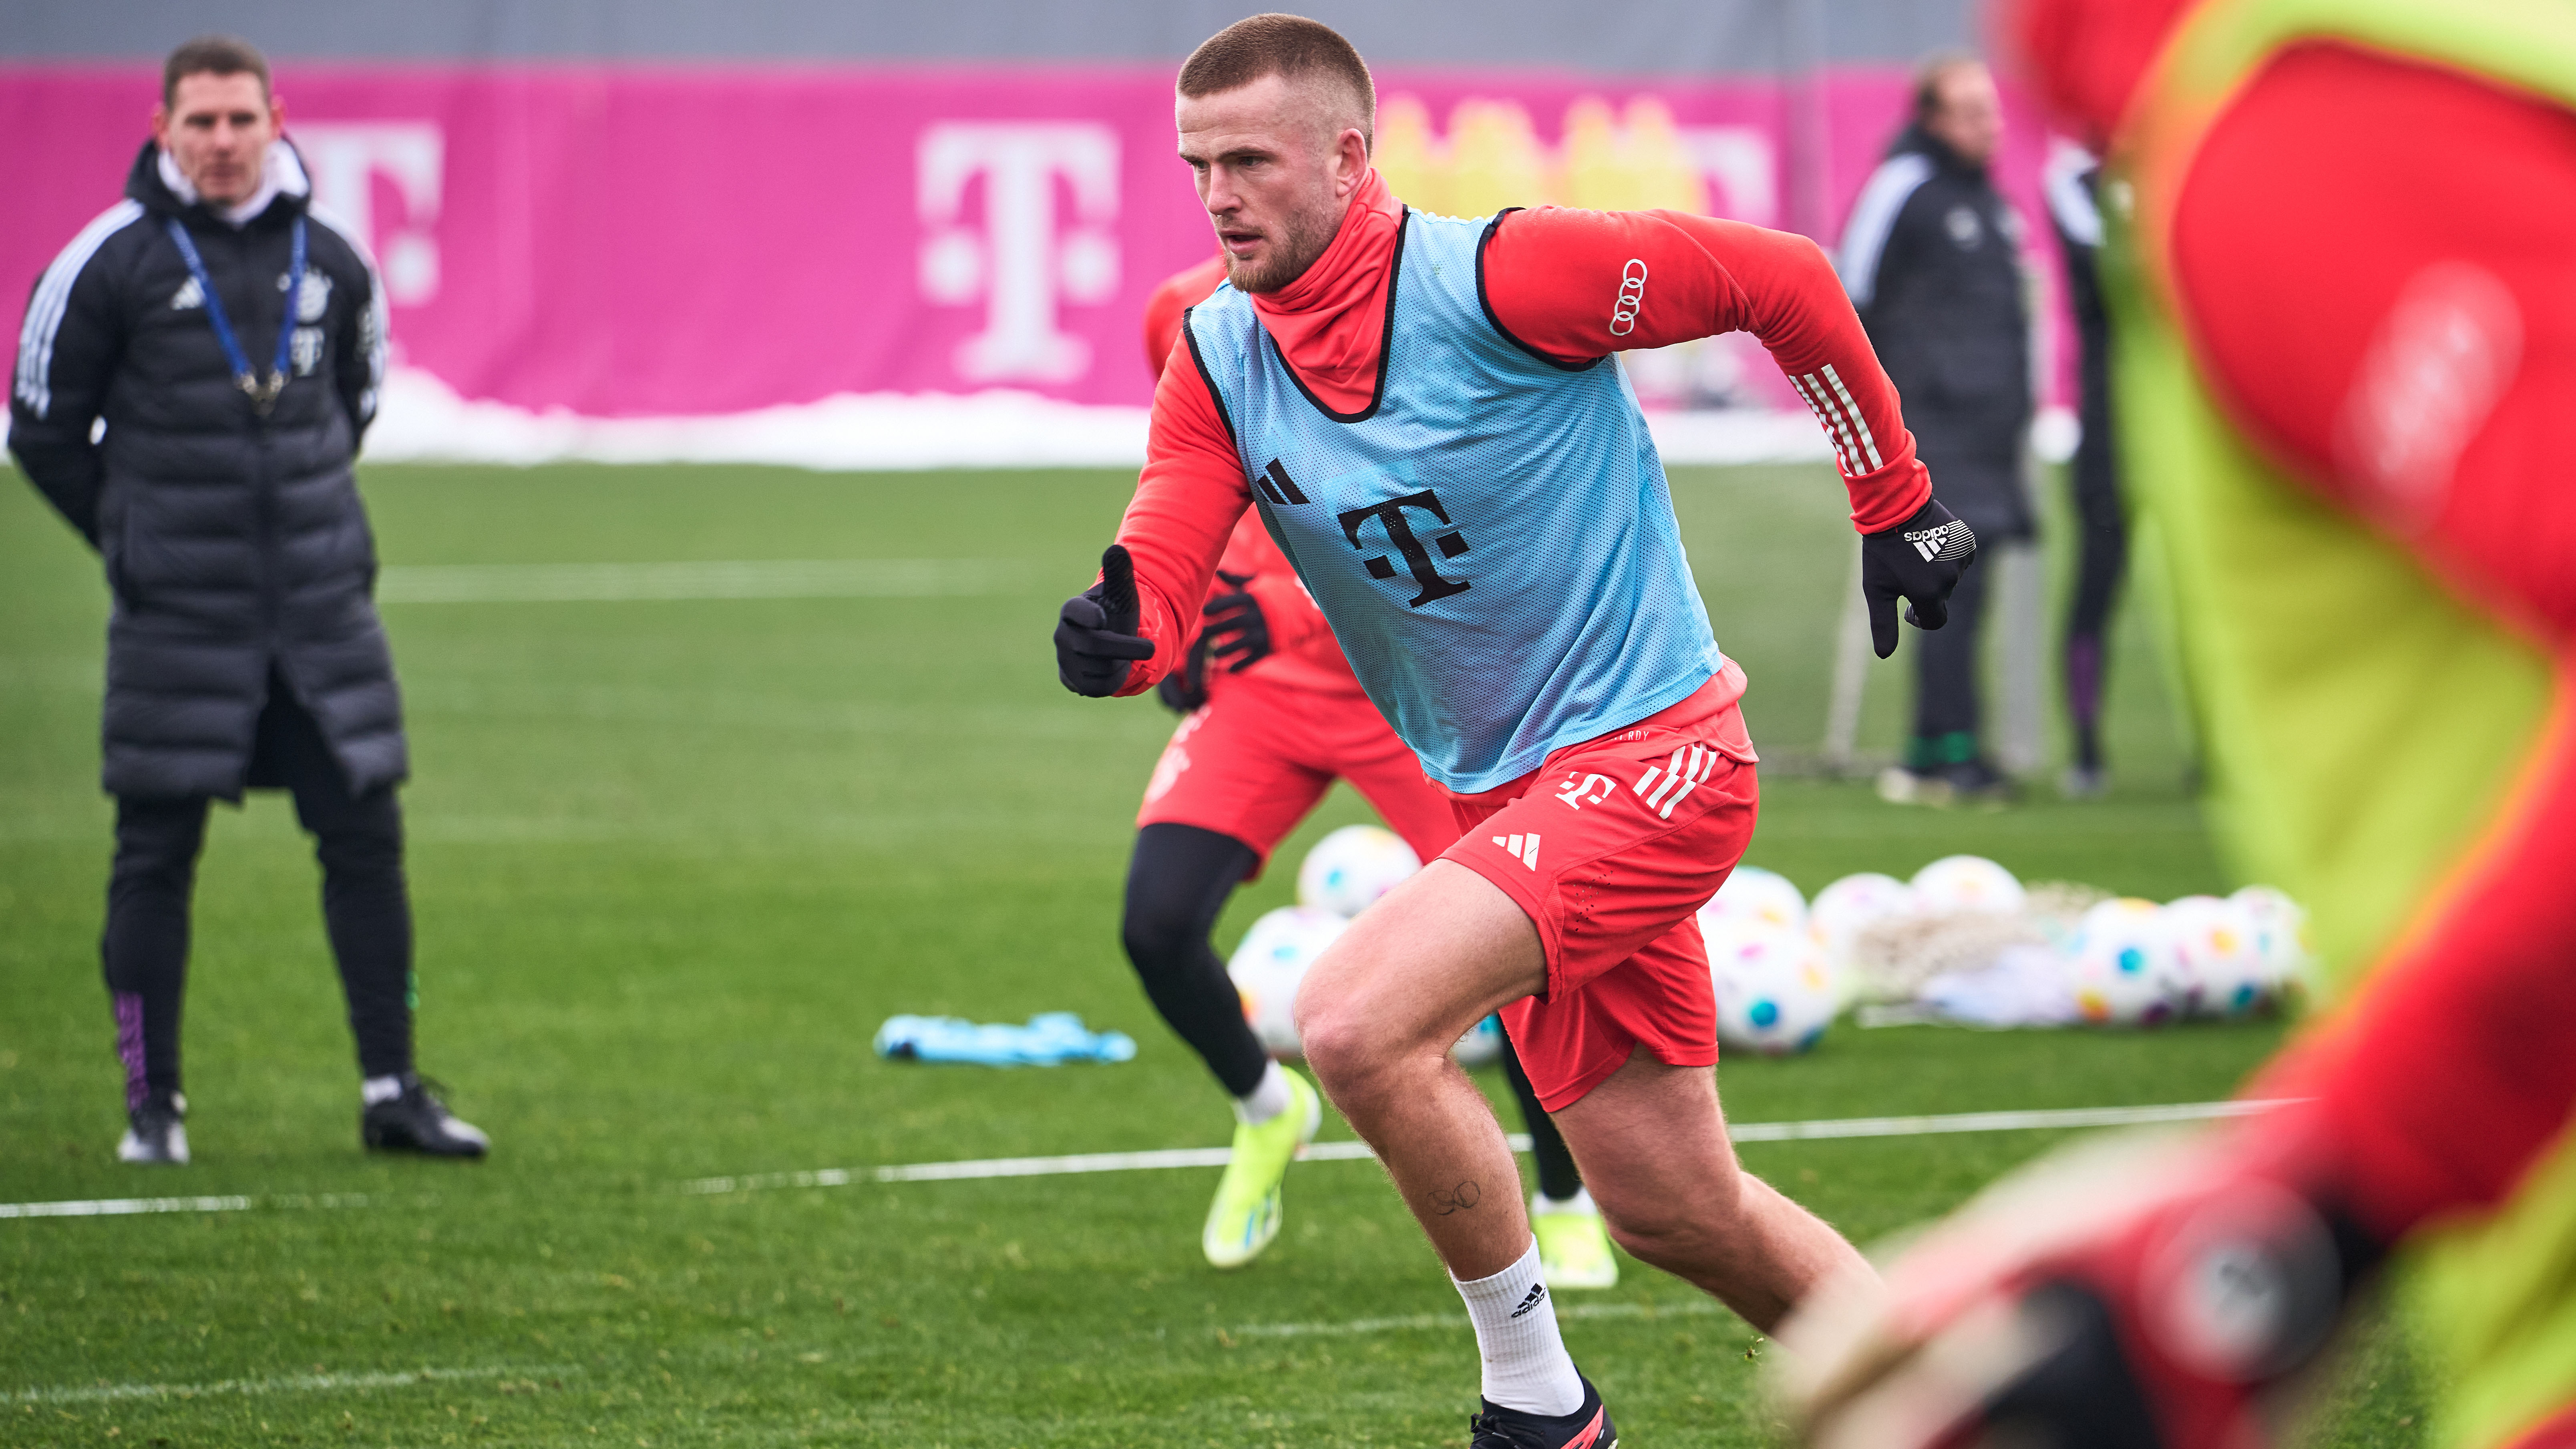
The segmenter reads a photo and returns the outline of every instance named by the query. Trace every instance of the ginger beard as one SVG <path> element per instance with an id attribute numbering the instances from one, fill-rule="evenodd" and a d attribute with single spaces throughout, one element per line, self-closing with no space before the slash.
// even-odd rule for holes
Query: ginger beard
<path id="1" fill-rule="evenodd" d="M 1224 257 L 1229 281 L 1240 291 L 1255 294 L 1276 292 L 1299 279 L 1331 244 L 1354 193 L 1368 175 L 1368 135 L 1351 116 L 1359 108 L 1324 81 L 1293 81 L 1273 73 L 1237 88 L 1200 97 L 1179 96 L 1175 107 L 1181 157 L 1190 163 Z"/>
<path id="2" fill-rule="evenodd" d="M 1236 255 L 1228 241 L 1229 224 L 1223 217 L 1216 220 L 1220 244 L 1226 248 L 1227 279 L 1239 290 L 1253 295 L 1278 292 L 1301 277 L 1321 257 L 1338 231 L 1342 213 L 1338 205 L 1327 213 L 1301 212 L 1285 217 L 1277 225 L 1275 236 L 1261 232 L 1266 244 L 1251 258 Z"/>

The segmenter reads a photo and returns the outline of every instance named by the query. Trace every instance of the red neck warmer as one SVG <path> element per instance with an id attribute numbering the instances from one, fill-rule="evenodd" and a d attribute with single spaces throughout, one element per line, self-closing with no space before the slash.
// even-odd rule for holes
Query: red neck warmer
<path id="1" fill-rule="evenodd" d="M 1275 293 L 1251 297 L 1255 309 L 1293 370 L 1322 403 L 1337 412 L 1357 412 L 1369 406 L 1375 391 L 1387 311 L 1389 275 L 1405 211 L 1373 168 L 1354 195 L 1333 242 L 1300 278 Z"/>

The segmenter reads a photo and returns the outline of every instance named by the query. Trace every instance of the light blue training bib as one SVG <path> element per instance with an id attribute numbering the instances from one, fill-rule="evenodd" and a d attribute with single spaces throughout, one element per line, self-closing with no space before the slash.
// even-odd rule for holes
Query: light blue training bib
<path id="1" fill-rule="evenodd" d="M 1322 609 L 1362 685 L 1436 781 L 1461 794 L 1487 791 L 1535 770 L 1550 751 L 1618 730 L 1686 698 L 1723 665 L 1684 553 L 1661 464 L 1625 374 L 1609 359 L 1570 368 L 1529 351 L 1502 331 L 1482 301 L 1482 250 L 1493 223 L 1408 212 L 1398 246 L 1376 398 L 1358 414 L 1331 414 L 1297 380 L 1245 295 L 1226 284 L 1184 319 L 1192 354 L 1218 401 L 1265 523 Z"/>

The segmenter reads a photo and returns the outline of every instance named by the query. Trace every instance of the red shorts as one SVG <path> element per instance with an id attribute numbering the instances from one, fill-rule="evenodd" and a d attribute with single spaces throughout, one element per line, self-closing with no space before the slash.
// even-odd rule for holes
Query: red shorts
<path id="1" fill-rule="evenodd" d="M 1711 971 L 1695 916 L 1741 858 L 1757 815 L 1756 758 L 1735 701 L 1745 685 L 1741 671 L 1731 663 L 1697 693 L 1627 729 L 1555 752 L 1530 776 L 1479 795 L 1451 797 L 1463 836 L 1444 853 L 1510 894 L 1539 930 L 1547 961 L 1547 992 L 1503 1007 L 1501 1017 L 1544 1107 L 1560 1111 L 1617 1070 L 1640 1044 L 1669 1066 L 1711 1066 L 1718 1060 Z"/>
<path id="2" fill-rule="evenodd" d="M 1458 838 L 1448 795 L 1425 777 L 1415 757 L 1364 693 L 1322 691 L 1272 683 L 1255 672 L 1217 684 L 1209 703 L 1181 721 L 1151 776 L 1137 820 L 1138 827 L 1160 823 L 1187 824 L 1226 835 L 1253 847 L 1259 858 L 1252 873 L 1257 876 L 1273 848 L 1312 810 L 1336 778 L 1347 779 L 1426 863 Z"/>

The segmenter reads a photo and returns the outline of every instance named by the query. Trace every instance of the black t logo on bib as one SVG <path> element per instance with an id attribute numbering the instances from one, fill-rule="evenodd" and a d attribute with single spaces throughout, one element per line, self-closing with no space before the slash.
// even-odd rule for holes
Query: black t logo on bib
<path id="1" fill-rule="evenodd" d="M 1426 490 L 1338 514 L 1338 520 L 1353 548 L 1361 548 L 1360 529 L 1369 519 L 1378 519 L 1421 591 L 1407 603 L 1416 609 L 1431 601 L 1469 590 L 1470 582 L 1445 578 L 1437 570 L 1429 548 L 1418 538 L 1405 514 L 1408 508 L 1428 512 L 1445 527 L 1451 520 L 1433 492 Z M 1430 542 L 1444 558 L 1454 558 L 1470 551 L 1462 533 L 1453 529 L 1436 535 Z M 1396 567 L 1384 554 L 1367 557 L 1363 565 L 1371 576 L 1385 581 L 1397 577 Z"/>

